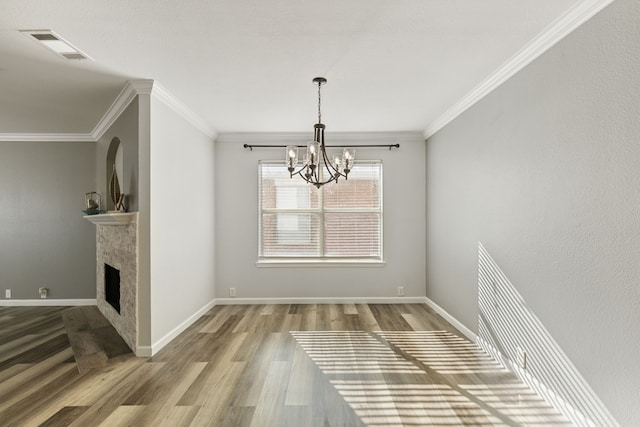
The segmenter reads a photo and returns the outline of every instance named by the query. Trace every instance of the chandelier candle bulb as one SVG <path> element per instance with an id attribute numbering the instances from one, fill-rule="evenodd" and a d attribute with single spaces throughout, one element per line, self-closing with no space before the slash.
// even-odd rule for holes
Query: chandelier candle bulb
<path id="1" fill-rule="evenodd" d="M 347 179 L 347 176 L 351 169 L 355 158 L 355 149 L 353 148 L 345 148 L 343 151 L 343 155 L 344 171 L 345 179 Z"/>
<path id="2" fill-rule="evenodd" d="M 308 145 L 309 156 L 310 166 L 313 166 L 312 167 L 316 165 L 317 161 L 318 144 L 314 142 L 310 142 Z"/>
<path id="3" fill-rule="evenodd" d="M 354 159 L 355 155 L 355 149 L 353 148 L 345 148 L 343 151 L 343 155 L 346 161 L 347 160 L 351 161 Z"/>
<path id="4" fill-rule="evenodd" d="M 288 170 L 292 176 L 294 171 L 297 164 L 298 158 L 298 147 L 294 146 L 288 146 L 286 150 L 286 161 L 288 165 Z"/>
<path id="5" fill-rule="evenodd" d="M 335 154 L 333 160 L 333 164 L 336 171 L 339 171 L 341 162 L 341 157 L 337 154 Z"/>

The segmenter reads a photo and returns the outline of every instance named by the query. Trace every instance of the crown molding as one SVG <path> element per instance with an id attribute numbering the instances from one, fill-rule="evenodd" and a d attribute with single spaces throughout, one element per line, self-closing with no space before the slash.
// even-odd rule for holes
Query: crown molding
<path id="1" fill-rule="evenodd" d="M 153 83 L 153 90 L 151 91 L 151 95 L 173 110 L 193 126 L 211 139 L 216 140 L 217 132 L 206 123 L 205 120 L 195 113 L 157 82 Z"/>
<path id="2" fill-rule="evenodd" d="M 427 139 L 510 78 L 592 17 L 615 0 L 585 0 L 570 9 L 548 26 L 494 72 L 443 114 L 434 120 L 424 131 L 424 139 Z"/>
<path id="3" fill-rule="evenodd" d="M 327 145 L 351 143 L 355 145 L 359 144 L 385 144 L 405 142 L 424 142 L 423 135 L 417 131 L 404 131 L 402 132 L 333 132 L 327 135 Z M 313 133 L 311 129 L 309 132 L 258 132 L 236 133 L 219 133 L 215 142 L 230 143 L 269 144 L 300 144 L 310 141 L 313 137 Z"/>
<path id="4" fill-rule="evenodd" d="M 130 104 L 137 95 L 142 94 L 150 94 L 153 87 L 154 81 L 152 80 L 130 80 L 125 85 L 119 94 L 96 125 L 91 133 L 94 141 L 98 141 Z"/>
<path id="5" fill-rule="evenodd" d="M 92 134 L 88 133 L 2 133 L 0 136 L 0 142 L 95 142 Z"/>
<path id="6" fill-rule="evenodd" d="M 22 142 L 26 141 L 39 142 L 97 142 L 138 95 L 150 95 L 161 101 L 210 138 L 215 140 L 216 132 L 201 118 L 154 80 L 146 79 L 128 81 L 102 117 L 90 133 L 35 133 L 31 134 L 19 133 L 8 133 L 0 134 L 0 142 Z"/>
<path id="7" fill-rule="evenodd" d="M 157 83 L 153 80 L 149 79 L 140 79 L 136 80 L 131 80 L 126 83 L 138 94 L 144 94 L 142 95 L 150 94 Z"/>
<path id="8" fill-rule="evenodd" d="M 121 91 L 91 132 L 89 133 L 34 133 L 32 134 L 20 133 L 9 134 L 9 133 L 0 134 L 0 141 L 23 142 L 23 141 L 40 142 L 97 142 L 129 105 L 138 94 L 150 94 L 153 87 L 153 80 L 132 80 L 127 82 Z"/>

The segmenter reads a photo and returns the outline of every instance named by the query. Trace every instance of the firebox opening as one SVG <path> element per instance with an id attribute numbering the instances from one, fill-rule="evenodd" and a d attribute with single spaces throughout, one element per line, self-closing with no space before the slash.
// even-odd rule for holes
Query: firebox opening
<path id="1" fill-rule="evenodd" d="M 104 265 L 105 277 L 105 299 L 120 315 L 120 271 L 117 269 L 107 264 Z"/>

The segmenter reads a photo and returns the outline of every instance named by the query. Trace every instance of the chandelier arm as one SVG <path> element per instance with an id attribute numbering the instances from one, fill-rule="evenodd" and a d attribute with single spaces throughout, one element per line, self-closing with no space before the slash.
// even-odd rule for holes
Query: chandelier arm
<path id="1" fill-rule="evenodd" d="M 336 179 L 333 179 L 337 181 L 337 178 L 344 175 L 340 173 L 340 171 L 334 167 L 327 155 L 324 143 L 324 141 L 322 141 L 321 149 L 323 160 L 325 167 L 325 168 L 329 174 L 330 177 Z M 330 180 L 327 182 L 331 182 L 331 179 Z"/>
<path id="2" fill-rule="evenodd" d="M 308 170 L 308 165 L 303 165 L 298 171 L 291 173 L 291 178 L 297 175 L 306 182 L 314 185 L 319 188 L 321 186 L 331 182 L 337 180 L 337 176 L 333 176 L 329 179 L 325 181 L 319 181 L 317 172 L 318 168 L 314 171 L 313 170 L 312 176 L 313 180 L 308 178 L 304 172 Z"/>
<path id="3" fill-rule="evenodd" d="M 306 168 L 307 167 L 303 166 L 296 172 L 293 172 L 290 174 L 291 178 L 296 175 L 300 176 L 303 179 L 305 179 L 304 175 L 302 173 Z"/>
<path id="4" fill-rule="evenodd" d="M 317 169 L 319 168 L 312 169 L 306 164 L 302 166 L 301 167 L 298 171 L 290 173 L 290 177 L 292 178 L 297 175 L 305 181 L 314 185 L 317 180 L 316 178 L 317 174 Z M 308 178 L 307 175 L 308 173 L 310 177 L 314 179 L 314 180 Z"/>
<path id="5" fill-rule="evenodd" d="M 325 168 L 328 172 L 331 177 L 335 177 L 336 182 L 339 177 L 345 177 L 345 175 L 343 174 L 338 170 L 330 163 L 325 163 Z M 328 169 L 331 168 L 332 170 Z"/>
<path id="6" fill-rule="evenodd" d="M 316 140 L 320 145 L 320 156 L 318 163 L 315 168 L 311 168 L 308 163 L 303 164 L 298 171 L 290 172 L 290 177 L 292 178 L 296 175 L 303 179 L 306 182 L 312 184 L 318 188 L 328 183 L 336 181 L 341 177 L 347 177 L 347 175 L 340 173 L 329 160 L 324 143 L 324 135 L 321 129 Z M 322 167 L 320 163 L 323 163 L 329 177 L 326 181 L 320 181 L 320 170 Z"/>

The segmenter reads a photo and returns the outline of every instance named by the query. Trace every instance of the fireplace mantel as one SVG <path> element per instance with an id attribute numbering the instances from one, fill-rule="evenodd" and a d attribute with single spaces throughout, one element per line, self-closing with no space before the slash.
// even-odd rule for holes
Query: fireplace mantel
<path id="1" fill-rule="evenodd" d="M 86 215 L 82 217 L 97 225 L 102 225 L 123 226 L 128 225 L 135 214 L 135 212 L 129 212 L 125 213 L 117 212 L 111 212 L 109 213 L 93 215 Z"/>

